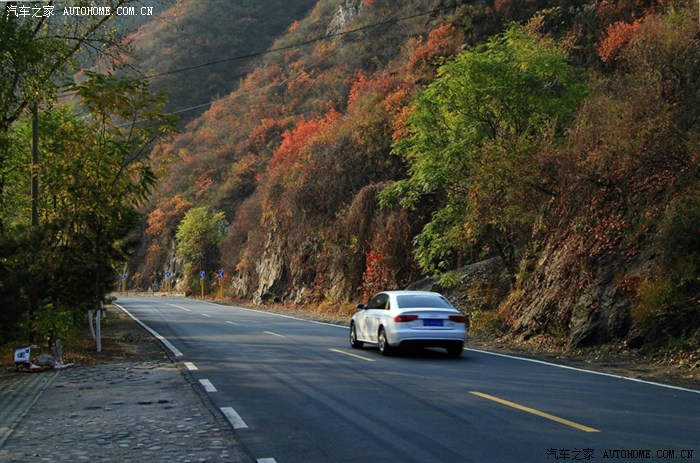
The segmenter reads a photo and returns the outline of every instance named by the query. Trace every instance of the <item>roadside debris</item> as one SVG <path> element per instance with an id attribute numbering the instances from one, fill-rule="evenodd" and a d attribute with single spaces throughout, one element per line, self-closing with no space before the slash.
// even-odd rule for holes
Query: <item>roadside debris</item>
<path id="1" fill-rule="evenodd" d="M 17 370 L 25 372 L 38 372 L 52 370 L 63 369 L 75 365 L 71 363 L 66 364 L 63 357 L 62 349 L 60 340 L 57 340 L 53 349 L 53 355 L 42 353 L 35 357 L 32 357 L 31 352 L 32 349 L 37 349 L 38 347 L 34 345 L 27 347 L 16 349 L 14 353 L 14 362 Z"/>

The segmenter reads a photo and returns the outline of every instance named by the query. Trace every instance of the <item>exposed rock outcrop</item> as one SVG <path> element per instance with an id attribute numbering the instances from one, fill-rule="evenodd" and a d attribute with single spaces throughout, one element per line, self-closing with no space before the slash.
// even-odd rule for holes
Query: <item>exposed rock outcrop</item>
<path id="1" fill-rule="evenodd" d="M 333 17 L 327 29 L 326 34 L 330 35 L 339 33 L 351 20 L 363 11 L 363 0 L 345 0 L 340 6 Z"/>

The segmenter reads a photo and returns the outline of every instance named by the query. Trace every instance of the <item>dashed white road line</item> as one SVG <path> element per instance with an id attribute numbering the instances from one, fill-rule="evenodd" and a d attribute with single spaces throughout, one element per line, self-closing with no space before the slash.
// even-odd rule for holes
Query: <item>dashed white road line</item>
<path id="1" fill-rule="evenodd" d="M 283 335 L 268 331 L 264 331 L 264 333 L 274 336 L 282 338 L 285 338 L 285 336 Z"/>
<path id="2" fill-rule="evenodd" d="M 192 312 L 192 310 L 178 305 L 167 303 L 165 304 L 167 304 L 174 307 L 182 310 L 188 312 Z"/>
<path id="3" fill-rule="evenodd" d="M 331 348 L 330 351 L 341 354 L 349 356 L 366 361 L 370 362 L 374 362 L 376 360 L 371 358 L 344 351 L 343 350 Z"/>
<path id="4" fill-rule="evenodd" d="M 211 382 L 207 379 L 200 379 L 199 381 L 200 383 L 204 388 L 206 392 L 217 392 L 217 390 Z"/>
<path id="5" fill-rule="evenodd" d="M 234 428 L 237 429 L 248 428 L 247 424 L 244 421 L 236 411 L 231 407 L 221 407 L 221 410 L 225 416 L 229 421 Z"/>
<path id="6" fill-rule="evenodd" d="M 258 463 L 276 463 L 276 460 L 273 458 L 260 458 L 256 460 L 257 462 Z"/>
<path id="7" fill-rule="evenodd" d="M 240 326 L 240 324 L 232 321 L 226 321 L 226 323 L 232 325 L 236 326 Z"/>
<path id="8" fill-rule="evenodd" d="M 188 370 L 193 371 L 195 371 L 199 369 L 191 362 L 184 362 L 184 364 Z"/>
<path id="9" fill-rule="evenodd" d="M 348 330 L 350 327 L 326 322 L 323 322 L 296 317 L 288 315 L 265 311 L 241 307 L 239 306 L 224 305 L 207 301 L 197 301 L 202 303 L 215 306 L 220 307 L 245 311 L 263 314 L 273 316 L 301 321 L 313 324 L 321 325 Z"/>
<path id="10" fill-rule="evenodd" d="M 208 318 L 212 318 L 212 316 L 208 314 L 204 313 L 201 313 L 201 315 Z"/>

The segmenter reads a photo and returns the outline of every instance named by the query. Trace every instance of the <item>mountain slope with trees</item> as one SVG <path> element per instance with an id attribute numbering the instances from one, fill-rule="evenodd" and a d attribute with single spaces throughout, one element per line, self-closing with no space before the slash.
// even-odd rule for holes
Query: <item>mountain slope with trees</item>
<path id="1" fill-rule="evenodd" d="M 314 0 L 271 0 L 263 2 L 248 0 L 180 0 L 176 1 L 164 0 L 173 4 L 152 20 L 124 38 L 131 48 L 129 53 L 123 56 L 123 65 L 137 77 L 146 76 L 154 91 L 165 91 L 168 96 L 167 111 L 177 111 L 182 121 L 190 121 L 209 107 L 207 103 L 232 91 L 252 68 L 251 58 L 267 50 L 271 42 L 295 20 L 304 16 L 314 4 Z"/>
<path id="2" fill-rule="evenodd" d="M 381 288 L 401 287 L 429 275 L 446 291 L 461 293 L 462 308 L 471 316 L 472 328 L 492 333 L 514 333 L 524 338 L 548 336 L 581 346 L 623 339 L 633 346 L 679 343 L 696 348 L 700 342 L 700 263 L 698 173 L 700 52 L 696 5 L 688 1 L 625 0 L 620 1 L 497 0 L 493 2 L 344 0 L 318 2 L 306 17 L 295 22 L 270 47 L 281 50 L 261 56 L 239 86 L 196 119 L 157 156 L 162 180 L 147 213 L 147 226 L 139 256 L 131 265 L 132 285 L 144 289 L 160 286 L 165 270 L 175 270 L 180 288 L 193 292 L 200 285 L 195 269 L 205 271 L 209 291 L 215 270 L 225 269 L 227 295 L 259 302 L 314 302 L 336 310 Z M 207 253 L 180 253 L 188 211 L 198 210 L 215 222 Z M 491 257 L 500 261 L 502 270 L 493 279 L 465 278 L 459 268 Z"/>

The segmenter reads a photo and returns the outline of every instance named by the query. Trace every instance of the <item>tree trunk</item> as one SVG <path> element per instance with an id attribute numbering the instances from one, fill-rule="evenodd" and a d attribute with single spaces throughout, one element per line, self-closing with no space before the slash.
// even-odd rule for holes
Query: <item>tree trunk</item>
<path id="1" fill-rule="evenodd" d="M 88 317 L 90 332 L 93 339 L 95 341 L 96 337 L 94 326 L 93 315 L 93 310 L 89 308 L 88 313 Z"/>
<path id="2" fill-rule="evenodd" d="M 101 342 L 101 321 L 102 307 L 99 307 L 97 311 L 96 318 L 96 352 L 100 353 L 102 349 Z"/>

